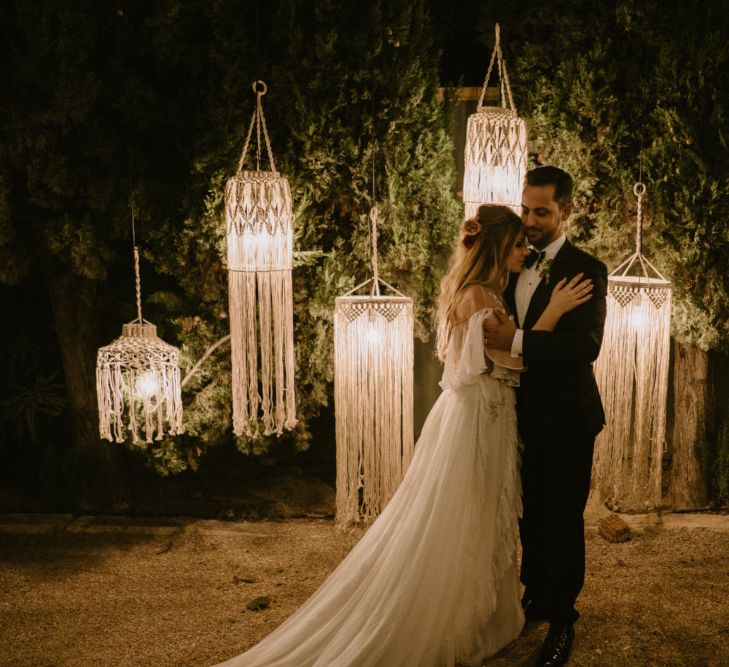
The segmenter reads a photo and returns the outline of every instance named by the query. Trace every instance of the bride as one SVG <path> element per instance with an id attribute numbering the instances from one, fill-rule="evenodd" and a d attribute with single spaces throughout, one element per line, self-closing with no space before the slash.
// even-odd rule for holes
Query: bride
<path id="1" fill-rule="evenodd" d="M 505 206 L 481 206 L 475 218 L 465 222 L 442 284 L 437 311 L 438 355 L 445 364 L 441 385 L 443 391 L 425 422 L 411 464 L 396 494 L 350 553 L 307 602 L 269 636 L 248 651 L 221 664 L 227 667 L 344 667 L 373 667 L 477 665 L 516 639 L 525 623 L 520 602 L 516 555 L 521 499 L 514 389 L 520 378 L 512 358 L 501 359 L 484 349 L 482 322 L 497 309 L 506 311 L 501 296 L 510 272 L 520 272 L 529 252 L 519 217 Z M 588 280 L 571 287 L 562 280 L 554 289 L 549 306 L 534 329 L 551 330 L 562 315 L 590 298 Z"/>

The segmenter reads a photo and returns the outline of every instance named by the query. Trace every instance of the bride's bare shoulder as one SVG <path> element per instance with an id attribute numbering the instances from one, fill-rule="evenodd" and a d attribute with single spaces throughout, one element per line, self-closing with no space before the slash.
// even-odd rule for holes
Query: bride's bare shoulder
<path id="1" fill-rule="evenodd" d="M 501 307 L 501 303 L 490 289 L 479 283 L 471 283 L 462 289 L 456 297 L 453 312 L 454 323 L 457 324 L 467 321 L 472 315 L 481 310 Z"/>

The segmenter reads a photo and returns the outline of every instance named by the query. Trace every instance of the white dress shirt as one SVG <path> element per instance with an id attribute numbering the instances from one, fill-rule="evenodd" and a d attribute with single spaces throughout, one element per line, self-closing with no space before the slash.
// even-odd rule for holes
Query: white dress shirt
<path id="1" fill-rule="evenodd" d="M 524 268 L 518 277 L 515 292 L 517 324 L 522 327 L 533 295 L 542 277 L 535 264 L 528 268 Z M 542 260 L 542 264 L 547 261 L 552 261 L 567 240 L 564 232 L 542 250 L 546 253 Z M 515 333 L 512 343 L 511 354 L 515 357 L 521 357 L 523 352 L 523 338 L 524 332 L 523 328 L 518 328 Z"/>

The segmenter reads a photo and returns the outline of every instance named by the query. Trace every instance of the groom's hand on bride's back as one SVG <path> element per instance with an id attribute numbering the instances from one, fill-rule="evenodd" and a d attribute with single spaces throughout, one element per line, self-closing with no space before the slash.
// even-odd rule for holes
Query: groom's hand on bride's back
<path id="1" fill-rule="evenodd" d="M 487 347 L 502 350 L 510 351 L 516 329 L 515 323 L 509 316 L 498 310 L 493 310 L 493 317 L 485 318 L 483 322 L 484 338 Z"/>

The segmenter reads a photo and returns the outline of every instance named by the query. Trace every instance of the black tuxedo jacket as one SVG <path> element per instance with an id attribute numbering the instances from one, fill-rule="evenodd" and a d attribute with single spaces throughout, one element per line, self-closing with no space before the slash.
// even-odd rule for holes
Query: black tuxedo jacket
<path id="1" fill-rule="evenodd" d="M 517 408 L 520 433 L 527 444 L 531 441 L 550 436 L 561 438 L 570 434 L 581 434 L 589 437 L 598 434 L 604 425 L 604 412 L 591 364 L 598 356 L 602 340 L 606 310 L 607 270 L 603 263 L 566 241 L 553 260 L 548 285 L 542 279 L 532 296 L 524 322 L 523 359 L 527 371 L 521 374 L 521 385 L 517 392 Z M 553 332 L 531 330 L 548 304 L 554 285 L 563 277 L 571 278 L 582 272 L 593 281 L 592 299 L 561 317 Z M 516 318 L 515 287 L 519 274 L 511 274 L 504 296 L 507 305 Z"/>

